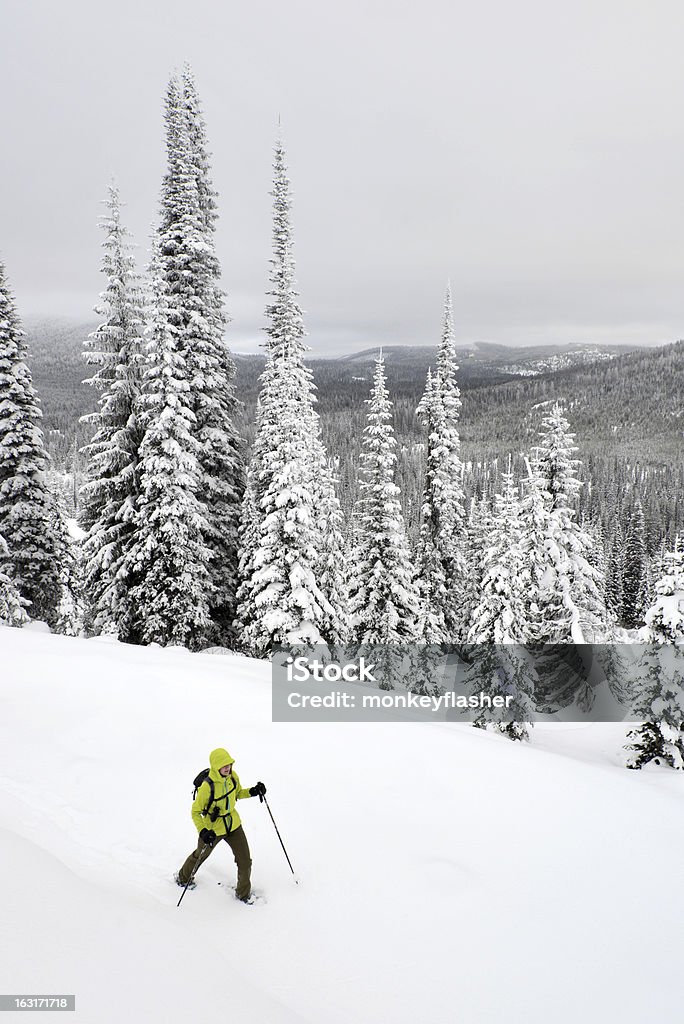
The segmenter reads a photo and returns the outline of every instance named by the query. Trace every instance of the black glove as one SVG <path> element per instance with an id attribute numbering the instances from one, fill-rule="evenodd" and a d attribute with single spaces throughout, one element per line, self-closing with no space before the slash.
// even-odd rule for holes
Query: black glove
<path id="1" fill-rule="evenodd" d="M 249 792 L 252 797 L 259 796 L 260 801 L 263 802 L 263 798 L 266 793 L 266 787 L 263 782 L 258 781 L 256 785 L 250 788 Z"/>
<path id="2" fill-rule="evenodd" d="M 199 837 L 206 845 L 213 846 L 216 839 L 216 833 L 211 830 L 204 828 L 199 832 Z"/>

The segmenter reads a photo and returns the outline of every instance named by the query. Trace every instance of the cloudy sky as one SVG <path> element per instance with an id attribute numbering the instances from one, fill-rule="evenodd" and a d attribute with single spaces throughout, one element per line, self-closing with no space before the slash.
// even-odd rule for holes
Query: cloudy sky
<path id="1" fill-rule="evenodd" d="M 377 343 L 428 344 L 438 341 L 444 284 L 452 281 L 459 340 L 522 343 L 577 341 L 664 343 L 684 336 L 684 5 L 673 0 L 293 0 L 116 0 L 4 0 L 1 35 L 0 251 L 23 317 L 61 315 L 87 320 L 100 288 L 98 207 L 112 174 L 118 181 L 143 265 L 155 216 L 163 165 L 162 99 L 170 72 L 191 61 L 206 114 L 221 215 L 218 240 L 235 350 L 248 350 L 261 335 L 270 243 L 270 181 L 273 143 L 280 114 L 295 197 L 293 214 L 300 293 L 314 352 L 336 352 Z"/>

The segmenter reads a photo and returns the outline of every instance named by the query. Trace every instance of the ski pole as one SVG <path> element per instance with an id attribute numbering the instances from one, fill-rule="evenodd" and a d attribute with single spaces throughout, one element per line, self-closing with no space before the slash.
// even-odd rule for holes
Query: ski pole
<path id="1" fill-rule="evenodd" d="M 264 794 L 259 794 L 261 800 L 265 803 L 273 824 L 282 848 L 295 881 L 295 884 L 298 884 L 298 880 L 296 876 L 281 836 L 269 806 L 268 801 Z"/>
<path id="2" fill-rule="evenodd" d="M 204 850 L 208 844 L 204 843 L 197 862 L 185 886 L 177 904 L 177 908 L 179 907 L 182 900 L 187 891 L 188 887 L 193 879 L 196 872 L 203 860 L 203 854 Z"/>

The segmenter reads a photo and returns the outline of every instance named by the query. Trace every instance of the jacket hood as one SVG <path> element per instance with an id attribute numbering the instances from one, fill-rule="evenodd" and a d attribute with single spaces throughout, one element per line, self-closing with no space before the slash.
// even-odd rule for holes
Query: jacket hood
<path id="1" fill-rule="evenodd" d="M 234 763 L 234 758 L 223 748 L 217 748 L 211 752 L 209 757 L 210 769 L 213 774 L 218 774 L 220 768 L 224 767 L 226 765 Z"/>

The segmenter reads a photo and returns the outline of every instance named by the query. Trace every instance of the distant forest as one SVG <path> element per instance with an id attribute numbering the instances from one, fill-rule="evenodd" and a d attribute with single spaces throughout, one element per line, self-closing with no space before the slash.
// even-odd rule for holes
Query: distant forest
<path id="1" fill-rule="evenodd" d="M 647 549 L 651 555 L 684 528 L 684 341 L 656 349 L 644 349 L 533 376 L 518 376 L 507 370 L 511 363 L 521 364 L 521 350 L 482 346 L 482 353 L 463 353 L 459 377 L 462 396 L 461 434 L 462 455 L 468 469 L 464 483 L 468 496 L 492 496 L 510 454 L 522 473 L 521 455 L 535 444 L 544 404 L 560 399 L 576 436 L 584 483 L 579 512 L 587 521 L 601 521 L 605 536 L 612 536 L 618 519 L 627 530 L 637 499 L 644 507 Z M 83 341 L 95 324 L 74 325 L 42 324 L 28 330 L 34 380 L 43 405 L 45 433 L 55 468 L 70 478 L 63 490 L 70 505 L 75 501 L 83 461 L 78 449 L 89 440 L 89 429 L 78 420 L 96 407 L 96 394 L 84 381 L 89 371 L 82 359 Z M 358 456 L 376 348 L 338 359 L 311 359 L 324 437 L 330 455 L 337 460 L 342 504 L 348 513 L 356 496 Z M 410 534 L 417 528 L 423 468 L 423 430 L 414 412 L 422 394 L 428 365 L 434 364 L 435 348 L 385 347 L 388 387 L 394 404 L 394 421 L 401 452 L 397 475 Z M 264 359 L 261 355 L 236 355 L 237 391 L 244 405 L 240 429 L 249 445 L 253 435 L 255 406 Z M 539 360 L 540 348 L 531 354 Z"/>

